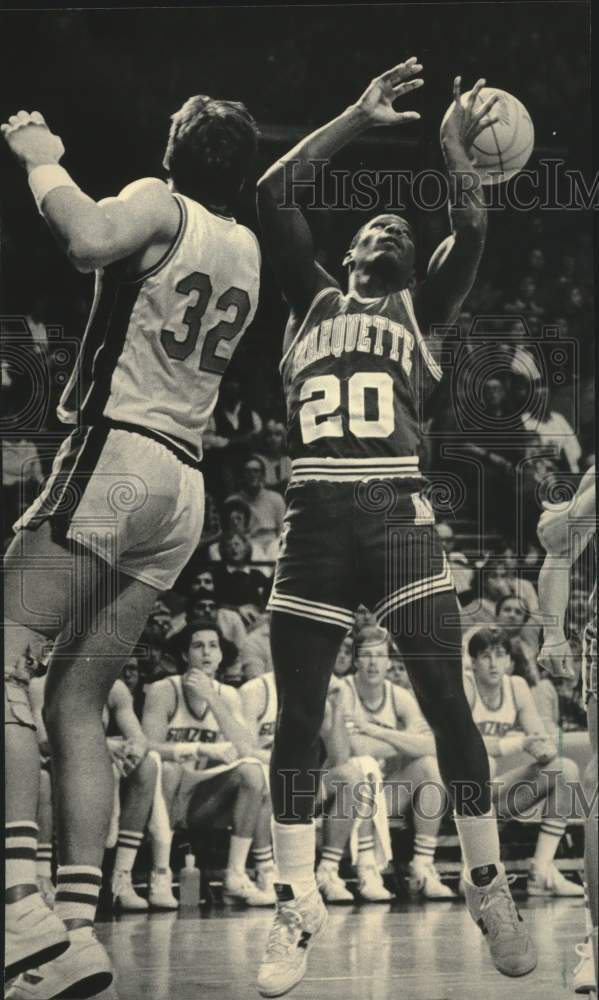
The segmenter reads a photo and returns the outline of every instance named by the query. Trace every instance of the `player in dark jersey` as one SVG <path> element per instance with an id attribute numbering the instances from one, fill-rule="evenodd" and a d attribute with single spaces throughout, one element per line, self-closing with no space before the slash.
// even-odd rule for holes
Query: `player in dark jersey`
<path id="1" fill-rule="evenodd" d="M 467 869 L 467 889 L 470 911 L 486 934 L 497 969 L 508 975 L 528 974 L 536 964 L 534 949 L 514 906 L 499 855 L 499 843 L 489 795 L 489 761 L 463 692 L 457 597 L 435 529 L 432 508 L 421 493 L 424 483 L 418 464 L 422 399 L 443 373 L 431 347 L 435 327 L 452 323 L 473 283 L 485 242 L 486 216 L 470 151 L 475 137 L 491 123 L 492 98 L 476 113 L 473 106 L 484 81 L 478 81 L 465 107 L 460 103 L 460 77 L 454 81 L 454 110 L 442 127 L 442 146 L 450 183 L 452 241 L 438 254 L 426 281 L 411 294 L 415 255 L 414 236 L 408 221 L 392 213 L 378 216 L 359 228 L 345 257 L 349 287 L 346 295 L 316 261 L 309 227 L 299 207 L 290 207 L 302 181 L 314 179 L 314 168 L 372 125 L 397 125 L 420 118 L 415 112 L 396 113 L 393 102 L 421 85 L 420 65 L 414 57 L 373 80 L 357 103 L 304 140 L 268 170 L 258 184 L 258 204 L 264 243 L 290 308 L 281 368 L 287 402 L 292 475 L 287 494 L 288 509 L 270 606 L 272 610 L 271 641 L 280 707 L 271 770 L 279 904 L 257 983 L 262 996 L 282 995 L 304 976 L 308 946 L 325 925 L 326 913 L 314 885 L 313 770 L 318 767 L 318 740 L 329 679 L 340 643 L 359 602 L 364 601 L 396 639 L 421 707 L 435 735 L 441 774 L 452 796 Z"/>

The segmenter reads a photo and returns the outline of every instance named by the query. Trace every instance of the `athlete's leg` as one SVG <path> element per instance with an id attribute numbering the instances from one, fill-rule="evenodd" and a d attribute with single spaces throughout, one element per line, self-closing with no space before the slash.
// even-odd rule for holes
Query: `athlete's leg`
<path id="1" fill-rule="evenodd" d="M 112 879 L 112 892 L 114 901 L 124 909 L 144 910 L 148 907 L 146 901 L 137 895 L 133 888 L 131 875 L 139 848 L 142 842 L 152 806 L 156 782 L 156 763 L 147 755 L 130 774 L 122 778 L 120 783 L 121 801 L 117 846 Z"/>
<path id="2" fill-rule="evenodd" d="M 334 664 L 344 633 L 343 629 L 274 610 L 271 623 L 271 645 L 278 700 L 278 715 L 271 764 L 271 791 L 273 811 L 273 839 L 276 864 L 280 881 L 291 886 L 296 895 L 301 896 L 314 890 L 315 834 L 313 820 L 318 781 L 320 731 L 323 723 L 328 687 Z"/>
<path id="3" fill-rule="evenodd" d="M 496 802 L 499 815 L 508 818 L 520 818 L 537 802 L 543 801 L 543 815 L 529 877 L 528 890 L 531 895 L 556 895 L 583 896 L 583 890 L 581 886 L 564 878 L 553 864 L 558 845 L 565 832 L 573 801 L 572 786 L 579 781 L 578 765 L 570 759 L 557 757 L 545 767 L 531 761 L 499 776 L 494 783 L 493 797 Z"/>
<path id="4" fill-rule="evenodd" d="M 440 773 L 454 806 L 454 815 L 467 871 L 464 881 L 468 906 L 473 919 L 488 932 L 486 937 L 496 969 L 510 976 L 527 974 L 536 967 L 535 950 L 526 929 L 518 918 L 500 858 L 498 829 L 491 805 L 489 762 L 482 738 L 474 722 L 464 691 L 462 676 L 461 643 L 458 639 L 459 610 L 454 592 L 443 591 L 433 596 L 412 602 L 403 607 L 392 623 L 392 629 L 422 711 L 434 734 Z"/>

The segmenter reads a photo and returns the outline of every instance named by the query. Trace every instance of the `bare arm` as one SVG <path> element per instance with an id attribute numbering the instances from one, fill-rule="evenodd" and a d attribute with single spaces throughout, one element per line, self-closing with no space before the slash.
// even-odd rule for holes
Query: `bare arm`
<path id="1" fill-rule="evenodd" d="M 110 691 L 107 703 L 110 711 L 120 732 L 125 740 L 131 740 L 145 746 L 147 741 L 141 725 L 134 712 L 133 701 L 130 691 L 121 680 L 117 679 Z"/>
<path id="2" fill-rule="evenodd" d="M 308 224 L 298 204 L 302 191 L 305 199 L 306 184 L 312 184 L 325 163 L 352 140 L 373 125 L 395 124 L 420 118 L 416 113 L 399 114 L 393 110 L 393 100 L 421 85 L 422 81 L 409 79 L 422 68 L 414 57 L 372 81 L 360 99 L 331 121 L 304 139 L 268 170 L 259 181 L 257 201 L 264 243 L 280 284 L 292 310 L 298 319 L 303 317 L 313 297 L 320 289 L 337 283 L 315 262 L 313 241 Z"/>
<path id="3" fill-rule="evenodd" d="M 431 259 L 428 276 L 415 294 L 415 310 L 422 329 L 427 330 L 436 325 L 446 325 L 455 322 L 462 304 L 472 287 L 484 249 L 487 225 L 487 214 L 484 202 L 480 177 L 472 162 L 471 147 L 477 136 L 497 119 L 487 117 L 497 98 L 493 97 L 475 112 L 474 107 L 477 96 L 485 81 L 480 79 L 471 92 L 465 107 L 461 103 L 461 77 L 455 77 L 453 90 L 454 102 L 451 113 L 441 126 L 441 145 L 446 168 L 449 178 L 449 210 L 451 237 L 445 241 L 447 252 L 443 253 L 440 246 Z"/>
<path id="4" fill-rule="evenodd" d="M 251 754 L 266 763 L 270 761 L 271 754 L 270 750 L 259 749 L 258 742 L 259 720 L 265 710 L 266 704 L 266 692 L 265 687 L 261 680 L 257 678 L 244 683 L 239 690 L 239 696 L 244 719 L 253 739 L 254 748 Z"/>
<path id="5" fill-rule="evenodd" d="M 146 178 L 130 184 L 116 197 L 96 202 L 73 183 L 69 175 L 65 173 L 41 200 L 41 211 L 52 233 L 77 269 L 87 272 L 139 253 L 153 244 L 169 244 L 176 234 L 180 220 L 180 212 L 176 202 L 165 183 L 157 178 Z M 12 152 L 30 177 L 37 168 L 52 167 L 61 172 L 58 165 L 64 153 L 64 147 L 59 137 L 51 133 L 38 111 L 30 115 L 21 111 L 2 126 L 2 133 Z"/>
<path id="6" fill-rule="evenodd" d="M 540 609 L 543 615 L 543 645 L 538 658 L 539 663 L 555 676 L 569 676 L 571 672 L 568 662 L 570 651 L 564 632 L 564 620 L 570 592 L 570 569 L 587 546 L 597 530 L 595 480 L 596 473 L 594 465 L 583 477 L 572 503 L 559 510 L 545 511 L 539 521 L 537 532 L 540 541 L 547 553 L 539 575 L 538 588 Z"/>

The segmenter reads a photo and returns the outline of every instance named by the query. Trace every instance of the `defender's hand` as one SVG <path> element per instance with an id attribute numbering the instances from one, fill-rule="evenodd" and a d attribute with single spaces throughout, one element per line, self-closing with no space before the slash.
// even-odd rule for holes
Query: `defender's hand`
<path id="1" fill-rule="evenodd" d="M 422 86 L 424 82 L 422 79 L 411 79 L 422 70 L 422 65 L 418 63 L 416 57 L 412 57 L 377 78 L 373 79 L 355 106 L 367 119 L 368 123 L 373 126 L 402 124 L 409 121 L 420 120 L 420 115 L 415 112 L 396 112 L 392 106 L 396 99 Z"/>
<path id="2" fill-rule="evenodd" d="M 489 113 L 500 97 L 496 94 L 491 96 L 481 107 L 478 111 L 473 110 L 479 93 L 486 83 L 485 79 L 479 79 L 472 89 L 464 106 L 461 100 L 461 77 L 457 76 L 454 81 L 453 90 L 454 103 L 451 112 L 446 120 L 442 123 L 441 136 L 442 144 L 453 141 L 459 143 L 466 155 L 471 158 L 471 147 L 477 137 L 487 128 L 498 121 L 497 117 L 488 117 Z"/>
<path id="3" fill-rule="evenodd" d="M 43 117 L 39 112 L 35 111 L 30 114 L 24 111 L 19 111 L 17 115 L 11 116 L 8 121 L 0 126 L 1 131 L 11 151 L 17 160 L 29 171 L 37 166 L 51 164 L 58 164 L 65 151 L 64 146 L 60 137 L 52 133 L 47 126 Z"/>

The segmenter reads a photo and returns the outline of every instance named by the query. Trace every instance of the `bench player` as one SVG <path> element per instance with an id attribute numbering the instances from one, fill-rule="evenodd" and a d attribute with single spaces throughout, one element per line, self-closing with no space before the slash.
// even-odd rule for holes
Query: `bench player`
<path id="1" fill-rule="evenodd" d="M 485 243 L 486 213 L 481 203 L 480 179 L 470 160 L 474 138 L 491 123 L 492 98 L 475 113 L 473 105 L 484 81 L 478 81 L 465 107 L 460 102 L 460 78 L 455 78 L 453 110 L 443 125 L 442 146 L 450 181 L 453 244 L 437 258 L 426 281 L 411 294 L 415 253 L 413 230 L 405 219 L 393 214 L 378 215 L 359 228 L 343 260 L 348 270 L 348 292 L 344 295 L 335 280 L 317 263 L 309 225 L 294 199 L 303 182 L 313 182 L 315 169 L 370 126 L 397 125 L 420 117 L 415 112 L 396 113 L 393 102 L 421 85 L 416 57 L 375 78 L 358 101 L 296 146 L 268 170 L 258 183 L 258 206 L 264 243 L 291 311 L 284 338 L 281 370 L 286 397 L 292 470 L 282 545 L 271 597 L 271 642 L 279 696 L 279 714 L 271 768 L 275 854 L 279 875 L 279 906 L 257 981 L 262 996 L 281 995 L 302 979 L 308 948 L 327 918 L 314 881 L 313 796 L 297 794 L 315 789 L 312 777 L 329 679 L 338 648 L 361 599 L 395 638 L 422 710 L 434 734 L 442 777 L 455 801 L 456 820 L 468 869 L 467 892 L 471 913 L 486 934 L 496 966 L 509 976 L 529 973 L 536 964 L 533 946 L 515 910 L 499 855 L 499 840 L 490 802 L 488 758 L 463 692 L 461 654 L 447 620 L 457 621 L 457 604 L 449 569 L 436 536 L 431 507 L 420 495 L 424 482 L 417 459 L 421 441 L 419 415 L 422 398 L 443 374 L 427 342 L 435 327 L 453 322 L 473 283 Z M 399 552 L 387 550 L 385 504 L 400 540 Z"/>
<path id="2" fill-rule="evenodd" d="M 539 663 L 553 676 L 572 676 L 571 651 L 564 632 L 564 624 L 570 591 L 570 569 L 591 542 L 595 547 L 595 574 L 597 567 L 596 469 L 593 465 L 584 475 L 572 503 L 546 510 L 539 519 L 538 536 L 547 554 L 539 576 L 539 604 L 547 620 L 543 630 L 543 645 L 539 655 Z M 589 617 L 583 635 L 583 686 L 592 756 L 583 776 L 583 784 L 586 800 L 592 807 L 585 821 L 585 874 L 590 914 L 589 939 L 578 947 L 581 960 L 575 972 L 575 992 L 596 991 L 599 911 L 598 872 L 597 807 L 597 585 L 596 577 L 589 601 Z"/>
<path id="3" fill-rule="evenodd" d="M 230 209 L 252 166 L 257 144 L 256 125 L 243 105 L 195 95 L 172 118 L 164 162 L 169 179 L 142 178 L 99 204 L 82 191 L 59 162 L 65 152 L 61 139 L 49 130 L 39 112 L 19 112 L 2 125 L 2 134 L 15 158 L 24 167 L 38 208 L 70 261 L 82 272 L 96 271 L 95 295 L 77 366 L 60 401 L 59 418 L 76 426 L 59 451 L 46 487 L 15 527 L 20 530 L 7 552 L 5 574 L 6 751 L 9 774 L 7 793 L 7 962 L 10 974 L 47 962 L 11 986 L 10 996 L 50 998 L 68 989 L 91 996 L 111 983 L 109 958 L 91 932 L 100 884 L 100 864 L 112 807 L 112 771 L 100 717 L 109 690 L 140 634 L 158 592 L 170 589 L 199 541 L 203 521 L 202 432 L 215 406 L 221 377 L 234 350 L 256 311 L 259 288 L 260 254 L 255 236 L 234 220 Z M 35 887 L 34 867 L 38 756 L 27 693 L 28 669 L 45 637 L 56 641 L 46 688 L 45 713 L 54 766 L 59 846 L 58 888 L 54 915 L 47 911 Z"/>
<path id="4" fill-rule="evenodd" d="M 558 754 L 558 748 L 546 731 L 526 680 L 508 673 L 511 663 L 511 638 L 507 632 L 496 628 L 480 628 L 469 639 L 468 651 L 473 671 L 465 673 L 465 689 L 474 720 L 483 736 L 494 777 L 498 758 L 526 750 L 531 759 L 501 774 L 493 791 L 499 814 L 511 818 L 515 809 L 520 817 L 537 802 L 544 801 L 543 815 L 528 878 L 528 894 L 535 896 L 583 896 L 582 886 L 565 878 L 553 862 L 560 841 L 565 833 L 571 805 L 571 787 L 580 780 L 577 762 Z"/>

